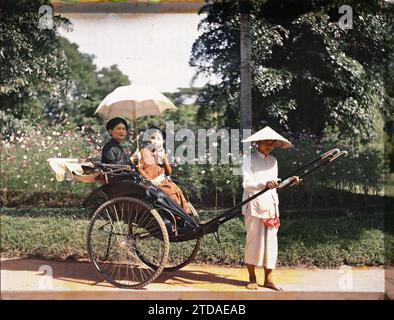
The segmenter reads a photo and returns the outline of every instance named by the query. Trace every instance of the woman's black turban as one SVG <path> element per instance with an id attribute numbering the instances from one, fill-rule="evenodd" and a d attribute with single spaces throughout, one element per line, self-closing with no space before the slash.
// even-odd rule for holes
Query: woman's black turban
<path id="1" fill-rule="evenodd" d="M 107 130 L 113 129 L 114 127 L 120 123 L 123 123 L 125 126 L 127 131 L 128 129 L 128 125 L 126 121 L 122 118 L 118 117 L 114 117 L 116 118 L 113 118 L 107 122 L 106 127 Z"/>

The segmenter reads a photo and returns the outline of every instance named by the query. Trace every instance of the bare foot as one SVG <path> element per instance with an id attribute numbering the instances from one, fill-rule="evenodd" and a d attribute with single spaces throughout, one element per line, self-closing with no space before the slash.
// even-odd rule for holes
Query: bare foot
<path id="1" fill-rule="evenodd" d="M 258 290 L 258 286 L 256 282 L 249 282 L 246 287 L 247 289 L 252 290 Z"/>
<path id="2" fill-rule="evenodd" d="M 265 282 L 263 286 L 263 287 L 271 289 L 277 291 L 283 291 L 283 289 L 277 286 L 272 282 Z"/>

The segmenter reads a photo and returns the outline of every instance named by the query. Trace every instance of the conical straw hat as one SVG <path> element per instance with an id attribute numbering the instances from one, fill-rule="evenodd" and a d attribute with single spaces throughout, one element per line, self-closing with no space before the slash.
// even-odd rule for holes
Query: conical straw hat
<path id="1" fill-rule="evenodd" d="M 291 142 L 286 139 L 271 128 L 267 126 L 242 141 L 243 142 L 250 142 L 264 140 L 276 140 L 275 147 L 285 148 L 289 148 L 292 146 Z"/>

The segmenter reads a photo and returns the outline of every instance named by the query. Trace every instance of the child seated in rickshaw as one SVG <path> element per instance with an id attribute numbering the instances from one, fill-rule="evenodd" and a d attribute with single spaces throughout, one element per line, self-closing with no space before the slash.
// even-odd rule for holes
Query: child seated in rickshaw
<path id="1" fill-rule="evenodd" d="M 145 178 L 149 180 L 167 194 L 169 197 L 180 205 L 186 213 L 190 213 L 190 209 L 187 201 L 181 190 L 168 176 L 171 176 L 172 169 L 169 163 L 167 155 L 163 146 L 164 144 L 164 133 L 158 128 L 153 126 L 148 129 L 150 143 L 145 147 L 140 149 L 136 156 L 137 169 L 140 174 Z"/>
<path id="2" fill-rule="evenodd" d="M 141 148 L 136 154 L 135 158 L 131 159 L 126 156 L 121 144 L 125 139 L 127 134 L 128 126 L 126 121 L 119 117 L 107 121 L 106 128 L 111 136 L 111 140 L 106 143 L 102 150 L 102 155 L 101 162 L 109 164 L 118 164 L 129 165 L 137 170 L 144 178 L 149 180 L 167 194 L 169 197 L 180 205 L 186 213 L 190 213 L 190 209 L 187 201 L 179 187 L 167 176 L 171 175 L 172 168 L 169 163 L 168 158 L 163 147 L 164 141 L 163 134 L 159 128 L 153 127 L 149 129 L 150 137 L 150 142 L 145 148 Z"/>

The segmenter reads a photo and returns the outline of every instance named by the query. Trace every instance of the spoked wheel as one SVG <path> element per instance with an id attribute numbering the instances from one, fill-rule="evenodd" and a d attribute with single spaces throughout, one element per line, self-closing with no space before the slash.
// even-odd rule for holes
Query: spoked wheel
<path id="1" fill-rule="evenodd" d="M 169 252 L 169 240 L 167 230 L 163 221 L 158 213 L 141 200 L 129 197 L 119 197 L 106 202 L 97 209 L 92 218 L 87 235 L 87 246 L 89 258 L 97 270 L 107 281 L 115 286 L 125 288 L 142 288 L 158 277 L 164 268 Z"/>
<path id="2" fill-rule="evenodd" d="M 178 270 L 182 268 L 194 260 L 200 248 L 201 244 L 201 238 L 197 238 L 192 240 L 179 242 L 170 242 L 169 256 L 165 264 L 164 271 L 170 272 Z M 198 214 L 194 207 L 189 203 L 189 206 L 194 219 L 197 223 L 201 222 Z M 163 209 L 158 209 L 159 214 L 162 216 L 168 217 L 168 213 L 160 211 Z M 144 257 L 140 257 L 144 262 L 152 267 L 156 266 L 150 263 L 150 261 L 145 261 Z"/>

